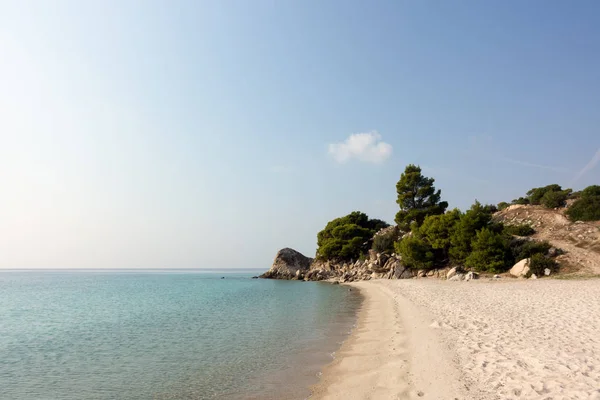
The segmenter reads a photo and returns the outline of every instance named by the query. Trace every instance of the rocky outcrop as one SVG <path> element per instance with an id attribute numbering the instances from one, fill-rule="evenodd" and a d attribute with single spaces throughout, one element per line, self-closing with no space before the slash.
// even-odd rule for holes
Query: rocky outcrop
<path id="1" fill-rule="evenodd" d="M 429 276 L 424 270 L 418 272 L 407 267 L 402 262 L 401 257 L 394 254 L 377 253 L 371 249 L 366 260 L 349 261 L 335 261 L 313 260 L 292 249 L 286 248 L 279 251 L 270 270 L 261 275 L 259 278 L 316 281 L 328 280 L 335 282 L 350 282 L 374 279 L 411 279 L 418 275 L 422 277 Z M 439 275 L 436 270 L 435 277 Z"/>
<path id="2" fill-rule="evenodd" d="M 284 248 L 278 252 L 270 269 L 259 277 L 261 278 L 278 279 L 284 279 L 288 280 L 295 279 L 300 280 L 305 278 L 305 274 L 309 272 L 313 259 L 305 256 L 297 251 L 290 248 Z"/>
<path id="3" fill-rule="evenodd" d="M 350 261 L 339 261 L 311 259 L 292 249 L 286 248 L 279 251 L 270 270 L 261 275 L 260 278 L 292 280 L 317 281 L 322 281 L 326 280 L 335 283 L 342 283 L 376 279 L 420 279 L 433 278 L 454 281 L 474 280 L 479 278 L 477 273 L 464 271 L 460 266 L 451 269 L 415 270 L 406 266 L 399 255 L 393 254 L 380 253 L 370 250 L 368 255 L 364 260 Z"/>

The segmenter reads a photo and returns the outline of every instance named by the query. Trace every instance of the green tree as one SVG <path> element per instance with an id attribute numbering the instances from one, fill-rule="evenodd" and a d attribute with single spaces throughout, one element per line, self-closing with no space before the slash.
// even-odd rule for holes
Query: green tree
<path id="1" fill-rule="evenodd" d="M 380 220 L 370 220 L 367 215 L 361 212 L 355 211 L 343 217 L 337 218 L 328 222 L 325 228 L 317 234 L 317 257 L 323 259 L 333 259 L 344 260 L 357 259 L 362 255 L 366 253 L 370 246 L 373 235 L 380 229 L 390 225 Z"/>
<path id="2" fill-rule="evenodd" d="M 395 221 L 402 230 L 408 231 L 413 223 L 420 226 L 428 215 L 436 215 L 443 214 L 448 206 L 447 202 L 441 201 L 441 190 L 436 190 L 433 184 L 436 181 L 432 178 L 424 177 L 421 172 L 421 167 L 411 164 L 406 167 L 399 180 L 396 186 L 397 194 L 397 203 L 401 210 L 396 214 Z"/>
<path id="3" fill-rule="evenodd" d="M 498 210 L 503 210 L 510 206 L 510 204 L 506 202 L 499 202 L 497 206 Z"/>
<path id="4" fill-rule="evenodd" d="M 492 228 L 495 230 L 501 229 L 501 227 L 497 228 L 492 226 L 492 209 L 488 206 L 484 206 L 476 200 L 475 202 L 467 212 L 463 214 L 457 223 L 450 237 L 451 246 L 449 250 L 449 255 L 452 262 L 458 264 L 463 263 L 472 251 L 472 240 L 476 237 L 477 231 L 487 227 Z"/>
<path id="5" fill-rule="evenodd" d="M 520 197 L 517 199 L 513 199 L 511 203 L 513 204 L 526 205 L 530 204 L 530 200 L 528 198 Z"/>
<path id="6" fill-rule="evenodd" d="M 540 201 L 541 204 L 548 208 L 553 208 L 564 207 L 565 204 L 568 197 L 572 190 L 568 189 L 567 190 L 555 191 L 547 191 L 542 197 Z"/>
<path id="7" fill-rule="evenodd" d="M 406 236 L 396 243 L 395 247 L 398 254 L 401 255 L 403 263 L 407 266 L 414 269 L 431 269 L 435 264 L 436 256 L 433 248 L 420 237 L 413 233 L 413 234 Z"/>
<path id="8" fill-rule="evenodd" d="M 536 188 L 531 189 L 526 193 L 531 204 L 537 205 L 541 204 L 542 199 L 547 192 L 558 192 L 562 191 L 561 185 L 556 184 L 552 184 L 544 187 Z"/>
<path id="9" fill-rule="evenodd" d="M 586 187 L 581 193 L 581 197 L 585 198 L 588 197 L 600 196 L 600 186 L 598 185 L 593 185 Z"/>
<path id="10" fill-rule="evenodd" d="M 566 213 L 570 220 L 575 221 L 595 221 L 600 220 L 600 196 L 586 195 L 577 200 L 567 209 Z"/>
<path id="11" fill-rule="evenodd" d="M 373 238 L 373 242 L 372 249 L 379 253 L 392 253 L 394 250 L 394 243 L 397 241 L 399 233 L 397 227 L 395 227 L 385 232 L 376 234 Z"/>
<path id="12" fill-rule="evenodd" d="M 507 270 L 507 246 L 503 236 L 487 228 L 484 228 L 477 232 L 476 236 L 472 243 L 472 252 L 466 257 L 465 264 L 468 267 L 478 271 L 485 271 L 497 273 Z"/>
<path id="13" fill-rule="evenodd" d="M 418 229 L 419 236 L 423 238 L 434 250 L 438 250 L 438 259 L 442 262 L 448 262 L 449 251 L 451 244 L 451 237 L 457 225 L 461 218 L 462 214 L 457 208 L 453 210 L 441 215 L 433 215 L 426 217 L 423 223 Z"/>

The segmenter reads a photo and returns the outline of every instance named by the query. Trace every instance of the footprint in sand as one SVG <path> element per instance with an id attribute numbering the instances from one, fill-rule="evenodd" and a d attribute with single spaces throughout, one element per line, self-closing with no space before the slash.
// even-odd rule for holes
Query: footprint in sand
<path id="1" fill-rule="evenodd" d="M 448 325 L 442 322 L 440 323 L 439 321 L 435 320 L 428 326 L 434 329 L 450 329 L 452 328 Z"/>

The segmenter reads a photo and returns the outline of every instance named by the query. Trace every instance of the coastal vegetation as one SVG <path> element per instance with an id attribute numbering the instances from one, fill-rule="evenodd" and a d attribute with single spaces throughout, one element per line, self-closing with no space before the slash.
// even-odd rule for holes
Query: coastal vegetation
<path id="1" fill-rule="evenodd" d="M 586 188 L 579 194 L 579 198 L 574 203 L 566 212 L 567 216 L 573 221 L 595 221 L 600 220 L 600 185 L 593 185 Z"/>
<path id="2" fill-rule="evenodd" d="M 405 169 L 396 185 L 398 211 L 395 217 L 396 226 L 392 227 L 382 220 L 369 218 L 366 214 L 356 211 L 331 221 L 317 235 L 317 259 L 347 262 L 366 258 L 370 249 L 383 254 L 396 253 L 407 267 L 423 270 L 460 266 L 476 271 L 498 273 L 506 271 L 521 259 L 530 258 L 531 272 L 541 274 L 546 268 L 556 272 L 558 265 L 552 258 L 558 252 L 548 242 L 533 240 L 527 237 L 535 234 L 535 229 L 528 223 L 512 224 L 499 222 L 493 218 L 494 213 L 507 208 L 512 204 L 528 204 L 551 208 L 565 207 L 570 199 L 572 204 L 565 213 L 572 220 L 600 220 L 600 186 L 595 185 L 575 193 L 556 184 L 531 189 L 523 196 L 509 203 L 503 201 L 497 205 L 486 205 L 476 201 L 465 213 L 457 208 L 447 211 L 448 203 L 442 200 L 441 190 L 434 188 L 435 179 L 423 175 L 420 167 L 410 163 Z"/>
<path id="3" fill-rule="evenodd" d="M 372 244 L 372 239 L 375 233 L 380 230 L 389 226 L 389 224 L 379 219 L 371 219 L 364 213 L 356 211 L 343 217 L 337 218 L 327 223 L 326 227 L 317 234 L 317 258 L 343 261 L 357 259 L 365 255 Z"/>
<path id="4" fill-rule="evenodd" d="M 596 221 L 600 220 L 600 185 L 591 185 L 579 192 L 573 192 L 572 189 L 563 189 L 559 184 L 552 184 L 543 187 L 530 189 L 526 194 L 526 197 L 520 197 L 510 202 L 513 204 L 523 204 L 540 205 L 549 208 L 561 208 L 566 206 L 568 200 L 572 200 L 572 205 L 564 212 L 571 221 Z M 510 205 L 505 202 L 500 202 L 497 207 L 500 211 L 506 208 Z"/>

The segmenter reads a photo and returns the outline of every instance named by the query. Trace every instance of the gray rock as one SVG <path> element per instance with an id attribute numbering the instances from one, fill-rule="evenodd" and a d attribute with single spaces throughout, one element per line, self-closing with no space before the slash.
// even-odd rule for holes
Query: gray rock
<path id="1" fill-rule="evenodd" d="M 545 276 L 549 276 L 551 274 L 551 270 L 549 268 L 545 268 L 547 269 L 544 269 L 544 274 Z"/>
<path id="2" fill-rule="evenodd" d="M 290 248 L 284 248 L 278 252 L 270 269 L 270 270 L 261 275 L 260 278 L 279 279 L 292 279 L 308 272 L 313 260 Z"/>
<path id="3" fill-rule="evenodd" d="M 455 275 L 451 276 L 452 277 L 447 280 L 449 281 L 461 281 L 465 280 L 465 276 L 467 275 L 460 273 L 456 273 Z"/>
<path id="4" fill-rule="evenodd" d="M 469 271 L 465 276 L 465 280 L 468 281 L 476 279 L 479 279 L 479 274 L 475 272 L 471 271 Z"/>
<path id="5" fill-rule="evenodd" d="M 446 275 L 446 279 L 449 280 L 457 274 L 458 270 L 458 268 L 457 267 L 453 267 L 448 271 Z"/>

